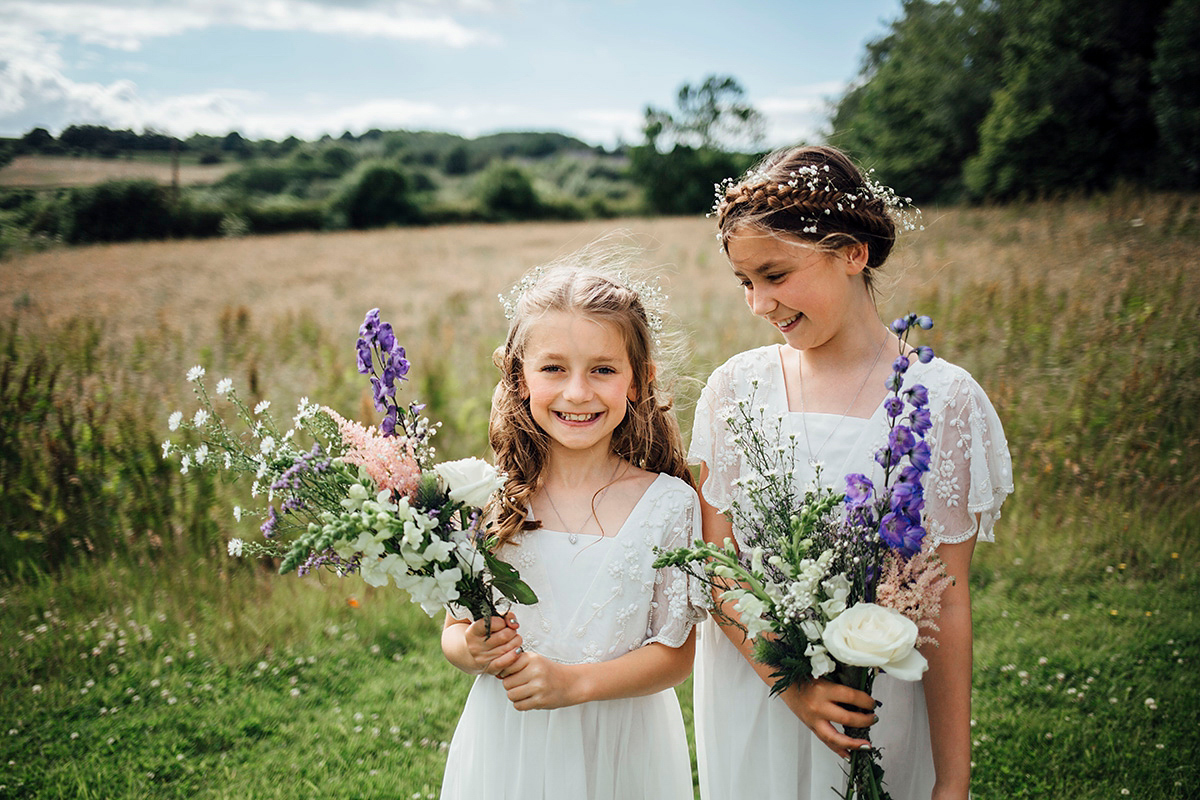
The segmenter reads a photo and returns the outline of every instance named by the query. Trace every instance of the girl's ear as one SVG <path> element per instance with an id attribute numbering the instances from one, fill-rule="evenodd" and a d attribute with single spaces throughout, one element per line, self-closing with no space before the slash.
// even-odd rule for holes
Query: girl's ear
<path id="1" fill-rule="evenodd" d="M 651 362 L 647 366 L 647 374 L 646 385 L 648 386 L 652 384 L 656 378 L 657 368 L 655 364 Z M 627 394 L 627 398 L 632 402 L 637 402 L 639 398 L 636 384 L 632 381 Z"/>
<path id="2" fill-rule="evenodd" d="M 842 248 L 841 253 L 846 261 L 846 275 L 857 275 L 862 273 L 866 269 L 869 256 L 869 249 L 867 245 L 863 243 L 856 243 Z"/>

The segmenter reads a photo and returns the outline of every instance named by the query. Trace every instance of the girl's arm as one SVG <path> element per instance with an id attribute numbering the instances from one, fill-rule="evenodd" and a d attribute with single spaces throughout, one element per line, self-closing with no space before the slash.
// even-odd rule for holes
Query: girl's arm
<path id="1" fill-rule="evenodd" d="M 458 619 L 447 613 L 445 619 L 441 642 L 443 653 L 449 662 L 464 672 L 475 675 L 484 673 L 495 675 L 516 661 L 522 640 L 517 631 L 518 623 L 511 612 L 502 617 L 474 621 Z M 488 630 L 490 624 L 490 636 Z"/>
<path id="2" fill-rule="evenodd" d="M 848 710 L 837 704 L 842 703 L 864 709 L 874 709 L 874 700 L 864 692 L 823 679 L 816 679 L 799 686 L 792 686 L 779 696 L 787 706 L 813 733 L 822 742 L 842 758 L 848 758 L 850 750 L 869 745 L 868 741 L 847 736 L 835 728 L 832 723 L 857 727 L 868 727 L 877 719 L 873 713 L 859 713 Z M 712 616 L 723 632 L 767 686 L 773 686 L 772 669 L 753 657 L 753 644 L 736 625 L 721 622 L 722 618 L 739 619 L 734 603 L 722 601 L 720 592 L 713 589 L 713 601 L 719 610 Z M 734 539 L 731 521 L 707 502 L 701 493 L 701 514 L 705 541 L 718 546 L 724 546 L 725 539 Z M 703 486 L 707 479 L 707 465 L 701 463 L 699 485 Z"/>
<path id="3" fill-rule="evenodd" d="M 692 672 L 695 644 L 695 632 L 693 628 L 684 644 L 677 649 L 654 641 L 615 659 L 596 663 L 564 664 L 553 661 L 535 653 L 521 653 L 511 668 L 500 674 L 509 699 L 518 711 L 559 708 L 592 701 L 649 695 L 676 686 Z"/>
<path id="4" fill-rule="evenodd" d="M 972 666 L 972 620 L 968 576 L 976 538 L 958 543 L 943 543 L 936 548 L 949 574 L 955 577 L 955 583 L 943 592 L 937 630 L 927 632 L 938 639 L 938 644 L 920 649 L 930 665 L 923 681 L 930 727 L 933 760 L 936 774 L 933 800 L 967 800 L 969 787 L 971 751 L 970 736 Z"/>

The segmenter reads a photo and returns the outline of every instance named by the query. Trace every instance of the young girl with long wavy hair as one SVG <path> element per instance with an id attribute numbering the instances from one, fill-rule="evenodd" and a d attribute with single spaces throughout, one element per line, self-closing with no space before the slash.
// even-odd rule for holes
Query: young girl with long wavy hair
<path id="1" fill-rule="evenodd" d="M 494 355 L 502 376 L 493 396 L 489 438 L 507 482 L 493 517 L 501 557 L 515 565 L 540 598 L 534 606 L 514 606 L 506 616 L 473 622 L 447 615 L 442 648 L 450 663 L 477 676 L 450 746 L 441 798 L 587 799 L 692 798 L 692 779 L 683 720 L 673 688 L 692 672 L 695 624 L 703 615 L 704 598 L 679 570 L 654 570 L 654 548 L 689 544 L 700 535 L 699 505 L 670 406 L 658 382 L 655 347 L 663 317 L 654 291 L 627 281 L 615 268 L 612 250 L 591 248 L 530 276 L 519 285 L 506 342 Z"/>
<path id="2" fill-rule="evenodd" d="M 704 539 L 720 545 L 729 537 L 744 548 L 745 536 L 722 512 L 741 500 L 742 457 L 726 425 L 739 399 L 755 396 L 771 419 L 781 418 L 780 446 L 794 448 L 798 494 L 821 471 L 823 482 L 862 472 L 882 483 L 882 473 L 872 456 L 888 435 L 883 404 L 898 338 L 879 318 L 872 286 L 892 247 L 905 206 L 893 193 L 864 176 L 844 154 L 832 147 L 810 146 L 776 152 L 740 179 L 723 185 L 716 208 L 721 244 L 752 313 L 777 329 L 785 342 L 736 354 L 710 377 L 697 409 L 689 456 L 700 463 Z M 1011 465 L 1001 423 L 981 387 L 962 369 L 938 358 L 912 366 L 903 380 L 928 387 L 933 460 L 926 477 L 924 526 L 955 583 L 942 595 L 937 646 L 921 648 L 930 666 L 921 681 L 905 682 L 880 673 L 870 695 L 820 678 L 771 698 L 769 669 L 754 660 L 750 644 L 736 625 L 703 623 L 695 679 L 695 714 L 701 793 L 705 800 L 815 800 L 843 795 L 846 779 L 838 759 L 867 744 L 834 726 L 871 727 L 871 742 L 882 751 L 885 786 L 894 800 L 967 800 L 971 759 L 970 714 L 972 635 L 968 573 L 976 541 L 990 541 L 1003 498 L 1012 491 Z M 737 610 L 727 603 L 723 614 L 737 620 Z"/>

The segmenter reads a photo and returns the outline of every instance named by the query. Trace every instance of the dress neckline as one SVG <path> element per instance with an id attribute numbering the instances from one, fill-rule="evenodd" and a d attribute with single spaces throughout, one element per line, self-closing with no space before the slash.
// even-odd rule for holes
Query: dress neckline
<path id="1" fill-rule="evenodd" d="M 580 537 L 585 536 L 595 539 L 617 539 L 628 525 L 629 521 L 635 516 L 659 482 L 665 478 L 665 473 L 657 473 L 653 481 L 648 485 L 615 532 L 611 535 L 600 533 L 573 533 L 543 526 L 537 530 L 559 535 L 564 538 L 572 536 Z"/>
<path id="2" fill-rule="evenodd" d="M 812 418 L 823 417 L 835 417 L 841 420 L 856 420 L 860 423 L 867 423 L 873 421 L 883 410 L 883 399 L 876 405 L 871 414 L 866 417 L 844 414 L 839 415 L 835 412 L 809 411 L 796 411 L 791 409 L 789 403 L 783 361 L 783 349 L 788 345 L 780 344 L 774 347 L 773 360 L 773 370 L 776 377 L 775 400 L 787 415 L 804 415 Z"/>

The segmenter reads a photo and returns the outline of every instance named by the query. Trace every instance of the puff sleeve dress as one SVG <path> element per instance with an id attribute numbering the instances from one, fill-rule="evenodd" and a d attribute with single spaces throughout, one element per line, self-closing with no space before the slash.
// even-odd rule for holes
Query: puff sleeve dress
<path id="1" fill-rule="evenodd" d="M 845 788 L 842 761 L 819 741 L 754 672 L 711 618 L 701 625 L 694 683 L 694 710 L 701 795 L 704 800 L 826 800 Z M 795 446 L 798 491 L 815 477 L 809 457 L 822 463 L 822 482 L 836 482 L 848 473 L 861 472 L 881 484 L 883 474 L 872 456 L 886 438 L 889 423 L 881 405 L 869 419 L 789 411 L 778 344 L 738 354 L 712 373 L 698 405 L 688 457 L 707 466 L 708 476 L 701 490 L 705 500 L 719 510 L 727 510 L 738 497 L 736 480 L 742 472 L 741 453 L 732 442 L 727 423 L 739 400 L 765 407 L 765 413 L 780 420 L 781 446 Z M 1013 490 L 1011 462 L 1001 423 L 985 393 L 966 371 L 937 357 L 928 364 L 915 363 L 905 375 L 905 386 L 921 382 L 929 391 L 933 426 L 926 438 L 934 454 L 925 482 L 925 527 L 935 543 L 962 542 L 977 534 L 980 541 L 991 541 L 1002 501 Z M 904 682 L 880 673 L 872 695 L 883 703 L 871 739 L 882 751 L 887 786 L 894 800 L 928 800 L 935 777 L 922 682 Z M 744 548 L 744 531 L 733 531 Z M 818 453 L 808 453 L 810 441 Z"/>

